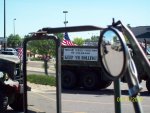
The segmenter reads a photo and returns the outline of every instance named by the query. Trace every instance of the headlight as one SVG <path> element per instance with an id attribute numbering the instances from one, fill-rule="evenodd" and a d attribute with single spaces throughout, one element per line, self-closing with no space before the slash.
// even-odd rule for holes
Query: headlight
<path id="1" fill-rule="evenodd" d="M 0 71 L 0 78 L 3 78 L 4 75 L 3 72 Z"/>
<path id="2" fill-rule="evenodd" d="M 17 70 L 15 68 L 14 73 L 14 75 L 17 75 Z"/>

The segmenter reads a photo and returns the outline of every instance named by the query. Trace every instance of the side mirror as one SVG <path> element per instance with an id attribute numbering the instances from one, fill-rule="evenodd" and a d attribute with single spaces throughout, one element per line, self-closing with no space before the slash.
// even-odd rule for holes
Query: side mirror
<path id="1" fill-rule="evenodd" d="M 102 64 L 103 67 L 107 74 L 111 80 L 114 80 L 122 76 L 124 72 L 125 72 L 127 67 L 126 62 L 127 57 L 126 56 L 126 47 L 124 42 L 124 40 L 125 42 L 124 37 L 120 31 L 112 27 L 110 27 L 101 32 L 100 38 L 99 41 L 99 56 L 101 60 Z"/>

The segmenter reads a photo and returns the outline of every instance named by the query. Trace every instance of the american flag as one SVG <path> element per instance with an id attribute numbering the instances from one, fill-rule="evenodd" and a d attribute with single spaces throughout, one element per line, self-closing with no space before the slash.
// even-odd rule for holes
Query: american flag
<path id="1" fill-rule="evenodd" d="M 21 59 L 23 54 L 23 48 L 18 48 L 18 55 L 19 59 Z"/>
<path id="2" fill-rule="evenodd" d="M 75 46 L 77 45 L 73 43 L 70 39 L 67 32 L 65 32 L 63 40 L 61 44 L 63 46 Z"/>

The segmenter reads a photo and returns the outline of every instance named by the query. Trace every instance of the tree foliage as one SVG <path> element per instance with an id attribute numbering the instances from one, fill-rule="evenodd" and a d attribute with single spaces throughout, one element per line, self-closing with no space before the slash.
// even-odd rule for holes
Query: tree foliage
<path id="1" fill-rule="evenodd" d="M 42 55 L 42 58 L 44 62 L 44 66 L 45 74 L 48 75 L 48 72 L 47 68 L 48 70 L 48 65 L 47 63 L 50 57 L 55 57 L 56 53 L 56 44 L 54 40 L 50 40 L 50 39 L 48 40 L 35 40 L 28 42 L 28 44 L 27 49 L 31 51 L 31 53 L 36 54 Z M 60 34 L 55 34 L 55 36 L 61 40 L 63 39 L 63 34 L 59 33 Z M 26 36 L 26 38 L 29 38 L 29 36 Z"/>
<path id="2" fill-rule="evenodd" d="M 75 38 L 74 37 L 73 43 L 79 45 L 77 46 L 82 46 L 84 44 L 84 40 L 81 38 L 77 38 L 79 37 Z"/>
<path id="3" fill-rule="evenodd" d="M 92 36 L 91 38 L 85 39 L 85 42 L 91 42 L 89 41 L 96 42 L 99 40 L 99 36 L 94 36 L 96 35 Z"/>
<path id="4" fill-rule="evenodd" d="M 55 52 L 56 48 L 56 45 L 54 40 L 33 40 L 35 41 L 30 41 L 28 44 L 28 50 L 29 50 L 34 54 L 39 54 L 45 56 L 54 56 L 55 58 L 56 50 Z M 63 34 L 61 33 L 57 33 L 59 34 L 55 34 L 61 41 L 63 38 Z M 26 36 L 27 39 L 29 36 Z"/>
<path id="5" fill-rule="evenodd" d="M 98 41 L 99 40 L 99 36 L 95 36 L 95 35 L 91 37 L 91 41 Z"/>
<path id="6" fill-rule="evenodd" d="M 113 37 L 113 42 L 116 42 L 118 39 L 118 37 L 116 36 Z"/>
<path id="7" fill-rule="evenodd" d="M 60 40 L 61 42 L 63 40 L 64 34 L 62 33 L 58 33 L 54 35 L 57 36 Z"/>
<path id="8" fill-rule="evenodd" d="M 22 40 L 20 36 L 18 35 L 19 34 L 15 35 L 12 34 L 8 36 L 7 42 L 7 46 L 10 47 L 15 48 L 19 46 L 21 46 Z"/>
<path id="9" fill-rule="evenodd" d="M 30 41 L 28 44 L 28 50 L 29 50 L 34 54 L 39 54 L 45 56 L 55 56 L 55 42 L 52 40 L 33 40 L 34 41 Z"/>

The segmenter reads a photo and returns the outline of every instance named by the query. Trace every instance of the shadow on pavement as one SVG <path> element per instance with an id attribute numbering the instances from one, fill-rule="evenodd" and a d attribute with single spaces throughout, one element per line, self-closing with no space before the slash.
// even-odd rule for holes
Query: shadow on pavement
<path id="1" fill-rule="evenodd" d="M 18 112 L 11 110 L 7 110 L 6 113 L 25 113 L 23 112 Z M 37 112 L 29 110 L 28 109 L 28 113 L 45 113 L 43 112 Z"/>
<path id="2" fill-rule="evenodd" d="M 80 89 L 81 88 L 77 89 L 69 90 L 64 89 L 63 88 L 62 93 L 69 94 L 83 94 L 94 95 L 92 94 L 97 95 L 114 95 L 114 90 L 113 89 L 109 89 L 97 90 L 90 91 L 86 90 L 81 89 L 83 88 Z"/>
<path id="3" fill-rule="evenodd" d="M 150 92 L 146 91 L 144 91 L 139 94 L 142 96 L 150 96 Z"/>
<path id="4" fill-rule="evenodd" d="M 66 93 L 71 94 L 83 94 L 94 95 L 92 94 L 97 95 L 114 95 L 114 89 L 106 89 L 98 90 L 90 91 L 84 90 L 79 88 L 79 89 L 68 90 L 64 90 L 63 88 L 62 93 L 68 94 Z M 139 95 L 144 96 L 150 96 L 150 93 L 147 91 L 143 91 L 139 93 L 141 94 Z M 129 94 L 128 90 L 121 90 L 121 94 L 124 95 L 129 95 Z"/>

